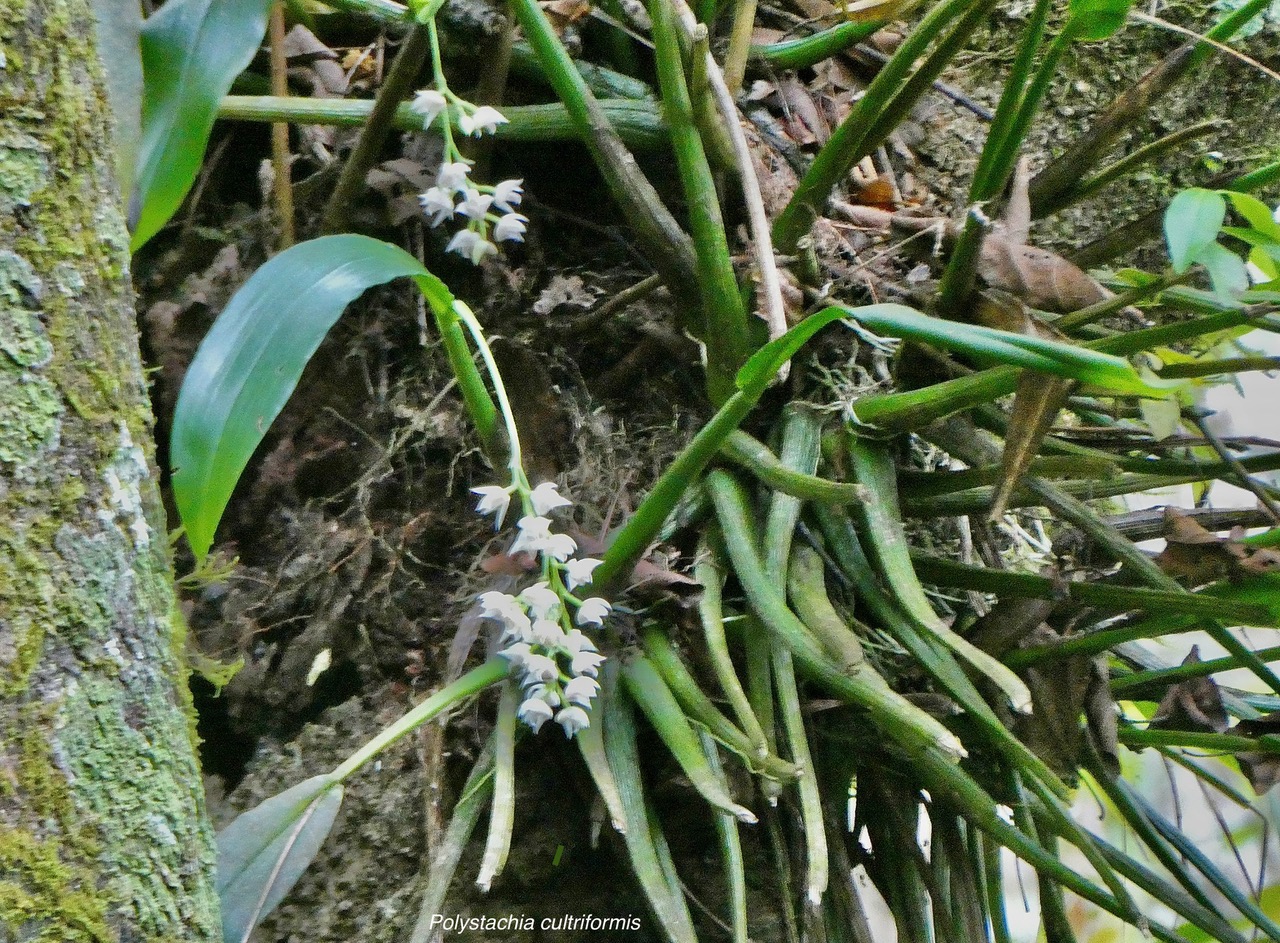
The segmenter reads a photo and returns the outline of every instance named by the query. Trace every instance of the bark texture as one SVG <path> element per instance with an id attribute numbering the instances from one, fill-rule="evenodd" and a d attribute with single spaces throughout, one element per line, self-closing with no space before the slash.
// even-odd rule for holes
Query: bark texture
<path id="1" fill-rule="evenodd" d="M 89 0 L 0 0 L 0 941 L 208 941 L 221 939 L 213 879 L 213 841 L 206 822 L 183 655 L 183 640 L 151 447 L 151 417 L 138 347 L 128 266 L 128 241 L 114 183 L 106 96 L 94 46 Z"/>

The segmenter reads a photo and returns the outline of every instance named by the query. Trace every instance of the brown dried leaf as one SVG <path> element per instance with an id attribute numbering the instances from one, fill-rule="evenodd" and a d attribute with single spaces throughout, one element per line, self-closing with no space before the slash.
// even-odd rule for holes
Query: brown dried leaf
<path id="1" fill-rule="evenodd" d="M 542 7 L 557 28 L 562 28 L 590 15 L 592 10 L 592 4 L 586 0 L 550 0 L 550 2 L 542 3 Z"/>
<path id="2" fill-rule="evenodd" d="M 1171 685 L 1167 690 L 1150 722 L 1150 728 L 1158 729 L 1221 733 L 1227 729 L 1228 718 L 1217 683 L 1208 677 L 1198 677 Z M 1194 646 L 1182 664 L 1197 664 L 1201 661 L 1197 647 Z"/>
<path id="3" fill-rule="evenodd" d="M 1280 569 L 1280 552 L 1270 548 L 1253 548 L 1243 543 L 1244 531 L 1237 528 L 1226 538 L 1219 537 L 1207 530 L 1193 518 L 1172 507 L 1165 509 L 1165 529 L 1166 547 L 1154 561 L 1169 575 L 1185 579 L 1192 585 L 1201 585 L 1225 578 L 1234 582 Z"/>
<path id="4" fill-rule="evenodd" d="M 1056 605 L 1054 600 L 1031 598 L 1006 597 L 1001 599 L 988 613 L 977 620 L 967 633 L 970 641 L 979 648 L 998 659 L 1017 646 L 1030 633 L 1038 629 L 1048 617 Z"/>
<path id="5" fill-rule="evenodd" d="M 1087 738 L 1091 736 L 1095 746 L 1104 757 L 1115 755 L 1114 710 L 1110 698 L 1104 658 L 1074 657 L 1055 662 L 1050 669 L 1028 669 L 1025 679 L 1033 699 L 1033 712 L 1029 715 L 1020 715 L 1015 721 L 1015 731 L 1020 739 L 1057 772 L 1069 781 L 1075 779 Z M 1025 638 L 1024 645 L 1038 645 L 1059 641 L 1060 635 L 1048 625 L 1043 623 Z M 1088 719 L 1088 726 L 1081 725 L 1082 714 Z"/>
<path id="6" fill-rule="evenodd" d="M 830 130 L 811 94 L 794 76 L 788 76 L 779 84 L 779 92 L 785 105 L 787 125 L 792 137 L 801 145 L 826 142 L 830 135 Z"/>
<path id="7" fill-rule="evenodd" d="M 895 207 L 893 187 L 889 181 L 882 176 L 871 181 L 857 191 L 852 198 L 858 205 L 871 206 L 890 211 Z"/>
<path id="8" fill-rule="evenodd" d="M 1236 759 L 1256 794 L 1262 795 L 1280 782 L 1280 754 L 1262 751 L 1236 753 Z M 1280 712 L 1273 712 L 1258 719 L 1241 721 L 1232 730 L 1233 734 L 1256 737 L 1280 735 Z"/>
<path id="9" fill-rule="evenodd" d="M 1108 299 L 1113 295 L 1081 269 L 1061 256 L 1044 249 L 1020 244 L 998 233 L 991 233 L 984 239 L 978 270 L 981 277 L 990 286 L 1016 296 L 1031 308 L 1058 313 L 1070 313 Z"/>
<path id="10" fill-rule="evenodd" d="M 339 63 L 337 53 L 324 43 L 302 24 L 296 24 L 285 36 L 284 51 L 288 64 L 291 79 L 303 78 L 311 85 L 313 97 L 339 97 L 345 95 L 349 89 L 348 77 Z"/>
<path id="11" fill-rule="evenodd" d="M 1002 455 L 1002 471 L 988 516 L 993 521 L 1003 516 L 1010 498 L 1038 452 L 1040 446 L 1074 386 L 1071 381 L 1028 370 L 1020 374 Z M 1067 337 L 1033 316 L 1018 299 L 995 292 L 982 292 L 974 313 L 975 321 L 983 325 L 1043 339 L 1070 342 Z"/>

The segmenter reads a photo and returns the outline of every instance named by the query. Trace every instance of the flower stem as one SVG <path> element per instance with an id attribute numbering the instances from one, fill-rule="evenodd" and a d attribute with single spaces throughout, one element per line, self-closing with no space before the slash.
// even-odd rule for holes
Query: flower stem
<path id="1" fill-rule="evenodd" d="M 344 781 L 361 768 L 376 755 L 414 730 L 465 699 L 503 680 L 508 675 L 508 664 L 504 659 L 495 658 L 468 672 L 412 709 L 373 738 L 329 774 L 336 783 Z"/>

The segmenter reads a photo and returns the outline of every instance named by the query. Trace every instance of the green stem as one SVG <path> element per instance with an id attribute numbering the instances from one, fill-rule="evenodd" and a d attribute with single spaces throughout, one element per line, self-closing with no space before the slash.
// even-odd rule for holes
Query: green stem
<path id="1" fill-rule="evenodd" d="M 514 680 L 508 680 L 502 690 L 494 733 L 495 757 L 494 789 L 490 814 L 490 823 L 483 856 L 476 882 L 481 891 L 487 893 L 490 889 L 493 881 L 503 870 L 509 854 L 514 823 L 515 799 L 514 754 L 518 709 L 522 695 Z"/>
<path id="2" fill-rule="evenodd" d="M 715 456 L 729 434 L 737 428 L 759 399 L 761 391 L 742 391 L 731 397 L 677 458 L 670 464 L 628 522 L 611 542 L 601 564 L 594 573 L 593 586 L 602 591 L 606 591 L 627 575 L 658 533 L 667 517 L 675 508 L 681 497 Z"/>
<path id="3" fill-rule="evenodd" d="M 666 634 L 655 628 L 644 629 L 641 639 L 645 654 L 689 717 L 706 727 L 709 733 L 728 749 L 740 756 L 749 767 L 766 775 L 778 782 L 788 782 L 799 778 L 800 768 L 768 754 L 763 734 L 757 744 L 727 719 L 701 689 L 676 652 Z"/>
<path id="4" fill-rule="evenodd" d="M 1053 600 L 1065 597 L 1081 604 L 1116 613 L 1140 609 L 1155 613 L 1166 612 L 1217 618 L 1242 624 L 1269 623 L 1273 617 L 1267 606 L 1242 603 L 1196 593 L 1174 592 L 1094 582 L 1065 581 L 1032 574 L 970 566 L 950 560 L 913 552 L 912 559 L 921 578 L 936 585 L 975 590 L 1015 598 L 1036 598 Z"/>
<path id="5" fill-rule="evenodd" d="M 869 671 L 874 670 L 865 662 L 862 644 L 857 634 L 849 627 L 830 601 L 825 584 L 825 563 L 820 553 L 806 544 L 798 543 L 793 547 L 787 575 L 787 592 L 796 613 L 835 662 L 847 673 L 857 670 Z"/>
<path id="6" fill-rule="evenodd" d="M 782 641 L 774 638 L 771 653 L 778 707 L 793 760 L 806 773 L 798 784 L 802 828 L 805 842 L 807 869 L 806 894 L 809 906 L 817 908 L 829 884 L 829 858 L 821 798 L 805 725 L 792 656 Z M 792 554 L 792 544 L 802 505 L 801 499 L 775 491 L 769 501 L 763 542 L 764 563 L 776 590 L 785 598 L 788 564 Z M 783 411 L 780 458 L 783 467 L 810 476 L 816 472 L 821 455 L 821 419 L 803 405 L 792 403 Z"/>
<path id="7" fill-rule="evenodd" d="M 1010 133 L 1027 91 L 1027 84 L 1035 57 L 1041 47 L 1050 4 L 1045 0 L 1037 0 L 1026 25 L 1016 58 L 1012 65 L 993 118 L 971 185 L 969 199 L 972 204 L 995 197 L 1003 187 L 1013 169 L 1022 142 L 1020 138 L 1010 139 Z"/>
<path id="8" fill-rule="evenodd" d="M 721 688 L 750 743 L 753 755 L 759 757 L 768 756 L 769 744 L 763 728 L 754 712 L 733 666 L 724 629 L 724 617 L 722 603 L 723 576 L 705 539 L 700 543 L 694 566 L 694 577 L 702 587 L 698 608 L 707 648 L 707 654 Z"/>
<path id="9" fill-rule="evenodd" d="M 369 100 L 233 95 L 223 98 L 217 115 L 222 119 L 261 122 L 290 122 L 302 125 L 360 126 L 368 120 L 375 104 Z M 502 112 L 509 122 L 497 127 L 494 138 L 502 142 L 525 142 L 571 140 L 579 136 L 576 126 L 564 105 L 557 103 L 533 105 L 503 105 Z M 607 99 L 598 103 L 603 114 L 617 131 L 625 145 L 650 152 L 665 147 L 669 140 L 665 123 L 654 104 L 623 99 Z M 398 130 L 423 132 L 422 118 L 407 103 L 397 106 L 391 126 Z M 452 129 L 456 131 L 456 115 L 451 115 Z"/>
<path id="10" fill-rule="evenodd" d="M 1224 376 L 1253 371 L 1266 372 L 1280 370 L 1280 357 L 1268 356 L 1244 356 L 1232 358 L 1201 360 L 1185 363 L 1173 363 L 1165 365 L 1160 369 L 1159 374 L 1162 378 L 1199 378 L 1213 376 Z"/>
<path id="11" fill-rule="evenodd" d="M 1051 203 L 1047 203 L 1040 208 L 1043 214 L 1047 215 L 1088 199 L 1116 180 L 1145 164 L 1153 162 L 1173 152 L 1186 149 L 1182 147 L 1189 142 L 1223 129 L 1228 123 L 1223 119 L 1213 118 L 1178 130 L 1136 149 L 1124 157 L 1104 167 L 1094 175 L 1057 194 Z"/>
<path id="12" fill-rule="evenodd" d="M 724 532 L 726 549 L 752 608 L 778 639 L 786 645 L 803 670 L 829 690 L 866 710 L 877 727 L 910 754 L 936 750 L 957 759 L 965 753 L 957 738 L 938 722 L 886 687 L 882 688 L 859 671 L 847 676 L 837 668 L 790 609 L 774 586 L 759 555 L 759 545 L 748 504 L 740 486 L 725 472 L 717 470 L 708 475 L 706 484 Z"/>
<path id="13" fill-rule="evenodd" d="M 712 772 L 692 727 L 666 683 L 648 659 L 636 653 L 621 667 L 628 692 L 653 726 L 696 790 L 713 806 L 745 823 L 754 824 L 757 820 L 754 813 L 734 801 L 722 783 Z"/>
<path id="14" fill-rule="evenodd" d="M 664 113 L 668 119 L 677 168 L 686 199 L 694 248 L 697 257 L 702 311 L 702 339 L 707 351 L 707 389 L 713 404 L 720 406 L 735 392 L 734 376 L 750 354 L 750 328 L 732 264 L 715 184 L 695 118 L 686 80 L 674 12 L 670 0 L 651 0 L 649 6 Z"/>
<path id="15" fill-rule="evenodd" d="M 1017 367 L 1001 366 L 983 370 L 916 390 L 868 396 L 858 400 L 853 408 L 856 421 L 888 431 L 901 432 L 917 428 L 952 414 L 998 398 L 1014 391 L 1020 371 Z M 1089 342 L 1081 346 L 1100 352 L 1123 356 L 1256 322 L 1259 316 L 1238 304 L 1234 310 L 1223 311 L 1203 317 L 1131 332 Z"/>
<path id="16" fill-rule="evenodd" d="M 923 757 L 915 769 L 930 792 L 944 795 L 964 813 L 967 819 L 997 842 L 1012 851 L 1042 874 L 1108 912 L 1125 919 L 1126 909 L 1112 894 L 1077 873 L 1020 830 L 1000 816 L 998 803 L 960 770 L 936 757 Z M 1183 943 L 1182 938 L 1153 924 L 1149 930 L 1160 940 Z"/>
<path id="17" fill-rule="evenodd" d="M 929 11 L 886 65 L 880 71 L 850 114 L 821 149 L 799 184 L 792 198 L 775 223 L 774 239 L 777 249 L 784 254 L 792 254 L 822 211 L 832 191 L 855 163 L 872 150 L 879 142 L 870 140 L 870 128 L 893 106 L 907 103 L 898 101 L 897 93 L 906 82 L 911 71 L 930 45 L 953 21 L 966 14 L 977 3 L 987 6 L 991 0 L 943 0 Z"/>
<path id="18" fill-rule="evenodd" d="M 750 943 L 748 933 L 747 890 L 744 858 L 736 820 L 730 814 L 720 814 L 715 819 L 724 858 L 729 897 L 732 943 Z M 700 737 L 703 750 L 713 774 L 723 782 L 725 778 L 715 742 L 704 732 Z"/>
<path id="19" fill-rule="evenodd" d="M 484 360 L 507 419 L 508 437 L 512 454 L 518 458 L 519 446 L 500 376 L 494 363 L 482 330 L 468 307 L 462 302 L 455 301 L 449 305 L 431 305 L 452 371 L 459 384 L 465 405 L 479 436 L 482 449 L 492 462 L 500 465 L 500 455 L 497 419 L 498 409 L 477 370 L 460 324 L 464 325 L 474 338 Z"/>
<path id="20" fill-rule="evenodd" d="M 991 745 L 1015 764 L 1049 786 L 1062 798 L 1070 795 L 1066 785 L 1045 763 L 1005 727 L 960 667 L 953 654 L 938 641 L 924 634 L 914 620 L 880 587 L 851 522 L 841 509 L 819 506 L 812 509 L 821 525 L 829 550 L 843 572 L 853 583 L 862 602 L 876 615 L 885 631 L 907 650 L 921 668 L 962 708 L 966 711 L 986 735 Z"/>
<path id="21" fill-rule="evenodd" d="M 867 496 L 865 487 L 855 483 L 838 482 L 788 469 L 767 446 L 743 431 L 737 430 L 729 435 L 720 449 L 721 456 L 749 472 L 775 490 L 803 500 L 835 504 L 856 504 L 865 501 Z"/>
<path id="22" fill-rule="evenodd" d="M 1222 733 L 1143 729 L 1132 727 L 1121 727 L 1119 734 L 1120 742 L 1127 746 L 1141 748 L 1159 746 L 1171 746 L 1228 753 L 1249 752 L 1260 752 L 1280 754 L 1280 740 L 1272 736 L 1258 738 Z"/>
<path id="23" fill-rule="evenodd" d="M 648 813 L 641 774 L 642 764 L 638 749 L 632 701 L 623 692 L 617 678 L 617 659 L 611 659 L 604 665 L 602 701 L 605 727 L 604 738 L 609 764 L 616 778 L 626 816 L 625 840 L 634 873 L 649 902 L 666 938 L 672 943 L 697 943 L 697 937 L 682 894 L 671 887 L 662 865 L 655 825 Z"/>
<path id="24" fill-rule="evenodd" d="M 427 943 L 434 938 L 437 928 L 432 926 L 432 921 L 442 910 L 450 884 L 493 787 L 493 743 L 492 738 L 474 764 L 455 807 L 443 840 L 439 849 L 429 864 L 429 876 L 410 943 Z"/>
<path id="25" fill-rule="evenodd" d="M 845 22 L 812 35 L 765 45 L 754 45 L 750 47 L 749 58 L 760 61 L 775 69 L 803 69 L 836 55 L 869 37 L 886 24 L 884 20 L 873 20 L 866 22 Z"/>
<path id="26" fill-rule="evenodd" d="M 1121 562 L 1130 575 L 1154 588 L 1175 593 L 1189 593 L 1175 579 L 1164 572 L 1154 561 L 1096 514 L 1086 505 L 1050 483 L 1034 478 L 1028 478 L 1026 485 L 1041 501 L 1061 518 L 1073 524 L 1095 543 Z M 1280 678 L 1253 654 L 1236 636 L 1217 621 L 1206 621 L 1203 627 L 1212 639 L 1234 655 L 1274 692 L 1280 693 Z M 978 439 L 951 431 L 946 437 L 951 451 L 967 461 L 978 462 L 992 460 L 991 451 Z"/>
<path id="27" fill-rule="evenodd" d="M 953 631 L 939 619 L 928 600 L 912 564 L 897 495 L 896 475 L 891 456 L 882 445 L 850 436 L 849 453 L 858 480 L 867 486 L 870 499 L 860 507 L 866 524 L 865 538 L 886 585 L 892 587 L 895 600 L 922 630 L 945 646 L 996 685 L 1016 712 L 1031 712 L 1031 696 L 1027 686 L 1006 667 Z"/>
<path id="28" fill-rule="evenodd" d="M 559 98 L 565 104 L 574 128 L 587 147 L 604 178 L 612 196 L 630 223 L 642 249 L 672 290 L 682 298 L 698 297 L 699 290 L 697 262 L 692 241 L 676 222 L 611 125 L 608 117 L 584 81 L 536 0 L 510 0 L 511 7 Z"/>

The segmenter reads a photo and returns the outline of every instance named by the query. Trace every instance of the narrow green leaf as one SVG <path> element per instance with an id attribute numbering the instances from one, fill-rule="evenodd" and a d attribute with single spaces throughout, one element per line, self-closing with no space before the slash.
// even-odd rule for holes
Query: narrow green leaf
<path id="1" fill-rule="evenodd" d="M 669 883 L 658 846 L 661 833 L 649 816 L 641 775 L 642 763 L 638 749 L 632 703 L 620 688 L 616 658 L 605 663 L 602 679 L 605 690 L 602 698 L 605 750 L 621 795 L 626 817 L 624 838 L 634 873 L 644 892 L 664 938 L 670 943 L 697 943 L 698 938 L 682 893 Z"/>
<path id="2" fill-rule="evenodd" d="M 154 235 L 177 210 L 196 179 L 220 101 L 252 59 L 265 33 L 271 0 L 170 0 L 143 24 L 141 41 L 145 92 L 142 108 L 142 136 L 133 204 L 138 210 L 130 213 L 133 231 L 131 248 L 135 251 Z"/>
<path id="3" fill-rule="evenodd" d="M 239 816 L 217 836 L 218 860 L 216 887 L 221 899 L 224 939 L 229 943 L 245 943 L 257 923 L 280 903 L 314 858 L 331 829 L 342 802 L 344 788 L 327 774 L 310 778 L 277 795 Z"/>
<path id="4" fill-rule="evenodd" d="M 683 770 L 691 783 L 708 803 L 748 824 L 754 824 L 758 819 L 750 810 L 735 802 L 723 785 L 711 772 L 691 724 L 664 680 L 646 657 L 636 653 L 622 668 L 626 688 L 633 701 L 639 706 Z"/>
<path id="5" fill-rule="evenodd" d="M 1180 274 L 1186 271 L 1206 245 L 1214 243 L 1225 219 L 1225 200 L 1219 192 L 1198 188 L 1191 188 L 1176 195 L 1165 212 L 1164 229 L 1171 261 L 1176 272 Z"/>
<path id="6" fill-rule="evenodd" d="M 1240 240 L 1251 246 L 1260 250 L 1272 259 L 1280 259 L 1280 239 L 1276 235 L 1253 228 L 1224 226 L 1222 232 Z"/>
<path id="7" fill-rule="evenodd" d="M 811 315 L 780 337 L 765 345 L 752 355 L 739 371 L 736 380 L 738 388 L 754 395 L 759 395 L 787 361 L 810 339 L 820 330 L 835 321 L 852 316 L 850 312 L 841 308 L 829 308 Z"/>
<path id="8" fill-rule="evenodd" d="M 1116 33 L 1125 23 L 1133 0 L 1071 0 L 1068 8 L 1069 14 L 1067 30 L 1072 39 L 1083 41 L 1095 41 L 1107 39 Z"/>
<path id="9" fill-rule="evenodd" d="M 293 391 L 306 364 L 346 306 L 368 288 L 404 276 L 415 276 L 435 308 L 449 294 L 442 284 L 428 274 L 411 255 L 387 243 L 358 235 L 339 235 L 298 244 L 265 263 L 234 296 L 203 341 L 184 379 L 175 411 L 171 449 L 175 499 L 195 557 L 202 559 L 211 545 L 219 519 L 248 460 Z"/>
<path id="10" fill-rule="evenodd" d="M 844 316 L 877 333 L 923 342 L 1005 365 L 1033 369 L 1098 386 L 1117 393 L 1136 394 L 1162 393 L 1168 387 L 1143 380 L 1131 364 L 1119 357 L 1069 343 L 931 317 L 901 305 L 881 304 L 851 309 L 833 308 L 817 313 L 760 351 L 744 368 L 738 382 L 755 378 L 748 373 L 760 358 L 769 365 L 788 348 L 791 335 L 802 330 L 815 318 L 821 321 L 803 336 L 801 343 L 824 325 Z"/>

